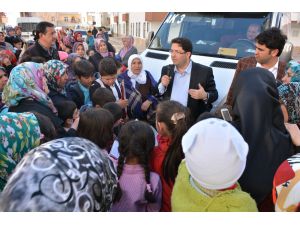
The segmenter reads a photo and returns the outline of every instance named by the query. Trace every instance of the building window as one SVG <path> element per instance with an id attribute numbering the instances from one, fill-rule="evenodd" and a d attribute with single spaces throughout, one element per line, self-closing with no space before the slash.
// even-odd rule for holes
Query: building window
<path id="1" fill-rule="evenodd" d="M 136 36 L 139 37 L 140 37 L 140 22 L 137 22 L 136 25 Z"/>
<path id="2" fill-rule="evenodd" d="M 68 22 L 68 17 L 64 17 L 64 21 L 67 22 Z"/>
<path id="3" fill-rule="evenodd" d="M 143 25 L 143 38 L 146 38 L 148 32 L 147 29 L 148 24 L 147 23 L 149 22 L 144 22 Z"/>
<path id="4" fill-rule="evenodd" d="M 71 22 L 74 23 L 76 22 L 74 15 L 72 18 L 71 16 Z"/>
<path id="5" fill-rule="evenodd" d="M 54 22 L 55 22 L 55 17 L 51 17 L 51 21 Z"/>

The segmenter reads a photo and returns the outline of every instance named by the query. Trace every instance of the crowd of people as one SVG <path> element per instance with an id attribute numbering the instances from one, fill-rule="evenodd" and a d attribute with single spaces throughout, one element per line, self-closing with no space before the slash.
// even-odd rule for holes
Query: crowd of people
<path id="1" fill-rule="evenodd" d="M 278 28 L 271 28 L 260 32 L 260 27 L 251 26 L 248 32 L 256 46 L 255 56 L 240 59 L 225 105 L 231 114 L 232 121 L 224 121 L 217 112 L 211 113 L 212 103 L 218 99 L 218 91 L 214 79 L 212 68 L 191 61 L 193 46 L 189 39 L 180 37 L 171 40 L 170 55 L 173 63 L 162 68 L 160 80 L 156 81 L 150 71 L 144 69 L 143 60 L 138 53 L 132 36 L 122 37 L 123 48 L 117 52 L 104 31 L 95 29 L 89 31 L 85 41 L 80 33 L 63 30 L 56 32 L 53 23 L 40 22 L 34 32 L 35 42 L 30 47 L 22 38 L 20 28 L 10 29 L 6 33 L 0 32 L 0 180 L 0 211 L 67 211 L 160 212 L 211 212 L 300 211 L 299 147 L 300 143 L 300 63 L 294 60 L 285 63 L 278 60 L 287 38 Z"/>

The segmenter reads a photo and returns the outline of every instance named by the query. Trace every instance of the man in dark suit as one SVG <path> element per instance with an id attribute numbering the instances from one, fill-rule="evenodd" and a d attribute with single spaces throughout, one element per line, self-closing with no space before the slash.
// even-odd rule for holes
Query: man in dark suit
<path id="1" fill-rule="evenodd" d="M 272 72 L 277 81 L 281 82 L 281 79 L 285 76 L 285 71 L 286 63 L 279 61 L 279 57 L 281 54 L 287 39 L 286 35 L 282 34 L 279 28 L 271 28 L 262 32 L 255 38 L 256 42 L 256 47 L 255 56 L 247 57 L 243 58 L 239 60 L 235 74 L 227 96 L 226 105 L 231 109 L 233 101 L 232 97 L 232 93 L 235 81 L 240 72 L 247 69 L 257 67 L 261 67 L 267 69 Z"/>
<path id="2" fill-rule="evenodd" d="M 163 67 L 158 87 L 160 93 L 166 101 L 168 99 L 177 101 L 191 109 L 192 119 L 195 121 L 200 114 L 206 111 L 210 111 L 212 107 L 212 102 L 218 99 L 218 94 L 215 83 L 212 69 L 208 67 L 191 61 L 192 49 L 192 44 L 190 40 L 185 38 L 173 38 L 170 51 L 172 60 L 174 64 Z"/>

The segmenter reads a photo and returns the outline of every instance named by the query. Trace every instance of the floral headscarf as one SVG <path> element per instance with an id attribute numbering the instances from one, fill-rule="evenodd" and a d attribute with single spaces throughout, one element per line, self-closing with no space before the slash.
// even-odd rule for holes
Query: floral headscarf
<path id="1" fill-rule="evenodd" d="M 0 192 L 2 191 L 5 185 L 9 175 L 11 174 L 16 166 L 27 152 L 33 148 L 37 147 L 40 143 L 40 130 L 38 122 L 34 114 L 30 113 L 18 113 L 9 112 L 0 115 Z"/>
<path id="2" fill-rule="evenodd" d="M 0 201 L 0 211 L 74 211 L 109 211 L 111 207 L 117 185 L 117 178 L 113 163 L 95 144 L 88 140 L 81 138 L 64 138 L 58 139 L 45 143 L 29 152 L 18 165 L 6 185 L 2 193 Z"/>
<path id="3" fill-rule="evenodd" d="M 66 72 L 68 65 L 64 63 L 59 60 L 50 60 L 44 64 L 44 72 L 47 79 L 47 83 L 49 87 L 50 88 L 56 91 L 61 92 L 62 92 L 63 88 L 59 87 L 57 83 L 57 82 Z"/>
<path id="4" fill-rule="evenodd" d="M 289 121 L 290 123 L 299 124 L 300 126 L 300 83 L 298 82 L 290 82 L 292 83 L 283 84 L 278 87 L 279 97 L 280 102 L 284 104 L 286 107 L 288 113 Z"/>
<path id="5" fill-rule="evenodd" d="M 37 101 L 44 105 L 48 106 L 55 114 L 57 111 L 52 102 L 45 92 L 43 88 L 43 79 L 44 75 L 43 64 L 36 63 L 32 62 L 25 62 L 13 68 L 10 74 L 9 80 L 4 88 L 2 95 L 2 101 L 8 106 L 14 106 L 18 105 L 21 100 L 27 98 L 32 98 Z"/>
<path id="6" fill-rule="evenodd" d="M 291 71 L 292 71 L 294 75 L 291 78 L 291 82 L 300 82 L 300 63 L 294 60 L 290 60 L 288 63 L 286 68 L 288 69 L 286 70 L 291 69 Z"/>

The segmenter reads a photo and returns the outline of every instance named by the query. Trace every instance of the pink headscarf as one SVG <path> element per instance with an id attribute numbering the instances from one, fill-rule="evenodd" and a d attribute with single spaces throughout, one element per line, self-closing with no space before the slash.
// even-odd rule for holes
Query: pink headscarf
<path id="1" fill-rule="evenodd" d="M 107 57 L 112 56 L 114 55 L 110 52 L 108 52 L 108 50 L 107 45 L 105 40 L 101 38 L 96 38 L 95 41 L 95 45 L 94 43 L 95 47 L 95 50 L 100 54 L 101 54 L 102 57 Z M 104 42 L 106 46 L 106 50 L 107 48 L 106 52 L 100 52 L 100 43 L 103 42 Z"/>

